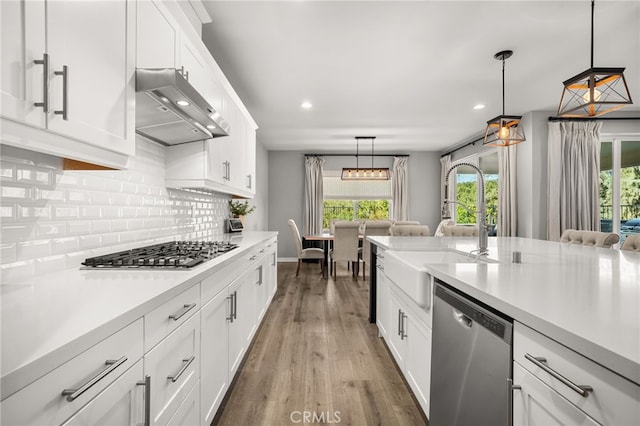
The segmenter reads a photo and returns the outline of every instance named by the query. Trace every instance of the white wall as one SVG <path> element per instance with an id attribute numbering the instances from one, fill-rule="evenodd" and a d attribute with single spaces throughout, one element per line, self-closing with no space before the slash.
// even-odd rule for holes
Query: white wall
<path id="1" fill-rule="evenodd" d="M 280 232 L 279 245 L 279 257 L 296 257 L 296 250 L 294 242 L 287 224 L 288 219 L 294 219 L 300 229 L 302 225 L 304 198 L 304 151 L 269 151 L 269 230 Z M 440 189 L 440 169 L 439 154 L 435 152 L 409 152 L 409 218 L 428 225 L 433 233 L 440 219 L 439 193 Z M 325 169 L 337 169 L 349 166 L 355 166 L 355 158 L 351 156 L 330 157 L 326 156 Z M 391 166 L 393 159 L 389 157 L 375 157 L 375 166 Z M 369 159 L 360 161 L 360 166 L 368 166 Z"/>

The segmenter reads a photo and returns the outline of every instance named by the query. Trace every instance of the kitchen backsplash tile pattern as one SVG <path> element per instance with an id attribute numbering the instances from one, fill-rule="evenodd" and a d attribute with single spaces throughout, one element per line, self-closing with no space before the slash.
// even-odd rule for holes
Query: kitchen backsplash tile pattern
<path id="1" fill-rule="evenodd" d="M 0 218 L 1 222 L 0 261 L 3 286 L 59 269 L 79 267 L 81 261 L 88 257 L 142 245 L 171 240 L 194 239 L 221 239 L 225 228 L 225 219 L 229 216 L 228 195 L 195 190 L 169 189 L 165 187 L 165 149 L 160 145 L 138 137 L 136 144 L 136 153 L 127 171 L 63 171 L 61 158 L 1 145 L 1 163 L 0 168 L 1 190 Z"/>

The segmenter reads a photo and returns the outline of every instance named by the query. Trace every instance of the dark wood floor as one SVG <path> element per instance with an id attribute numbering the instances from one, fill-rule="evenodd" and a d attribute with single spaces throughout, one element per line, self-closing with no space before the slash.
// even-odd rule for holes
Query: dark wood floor
<path id="1" fill-rule="evenodd" d="M 322 280 L 317 264 L 303 263 L 299 277 L 295 277 L 296 263 L 279 263 L 278 268 L 278 290 L 242 368 L 214 424 L 236 426 L 305 424 L 305 410 L 308 417 L 306 423 L 356 425 L 427 425 L 426 420 L 392 360 L 391 355 L 378 335 L 375 325 L 368 323 L 368 281 L 354 280 L 344 264 L 339 266 L 337 279 Z"/>

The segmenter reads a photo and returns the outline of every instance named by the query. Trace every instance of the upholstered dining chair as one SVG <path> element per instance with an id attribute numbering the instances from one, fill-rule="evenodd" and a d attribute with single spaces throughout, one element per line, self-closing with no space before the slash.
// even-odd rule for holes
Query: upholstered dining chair
<path id="1" fill-rule="evenodd" d="M 640 252 L 640 234 L 636 235 L 631 235 L 627 236 L 621 248 L 621 250 L 630 251 Z"/>
<path id="2" fill-rule="evenodd" d="M 420 225 L 420 222 L 418 221 L 412 221 L 406 220 L 408 221 L 393 221 L 392 225 L 396 226 L 413 225 Z"/>
<path id="3" fill-rule="evenodd" d="M 331 251 L 331 259 L 334 278 L 336 275 L 336 261 L 345 261 L 353 263 L 352 274 L 357 278 L 358 273 L 359 251 L 359 227 L 360 225 L 358 221 L 336 221 L 334 224 L 335 231 L 334 235 L 333 248 Z"/>
<path id="4" fill-rule="evenodd" d="M 444 227 L 447 226 L 455 225 L 455 221 L 451 219 L 443 219 L 438 225 L 434 233 L 435 238 L 436 237 L 441 237 L 445 236 L 444 233 Z"/>
<path id="5" fill-rule="evenodd" d="M 477 226 L 467 225 L 448 225 L 442 227 L 443 236 L 448 237 L 463 237 L 477 236 L 479 235 L 479 231 Z"/>
<path id="6" fill-rule="evenodd" d="M 363 269 L 363 279 L 365 279 L 366 271 L 366 263 L 369 259 L 370 255 L 370 243 L 366 239 L 367 236 L 382 236 L 389 235 L 389 229 L 391 225 L 391 221 L 385 220 L 367 220 L 364 225 L 363 234 L 363 240 L 361 252 L 361 256 Z"/>
<path id="7" fill-rule="evenodd" d="M 607 248 L 610 248 L 620 240 L 619 234 L 594 231 L 567 229 L 562 234 L 560 240 L 561 243 L 565 243 Z"/>
<path id="8" fill-rule="evenodd" d="M 296 244 L 298 261 L 296 273 L 297 277 L 299 274 L 301 264 L 303 259 L 318 259 L 320 263 L 321 273 L 324 272 L 324 251 L 320 248 L 303 248 L 301 235 L 295 222 L 293 219 L 289 219 L 288 224 L 292 232 L 294 240 Z"/>
<path id="9" fill-rule="evenodd" d="M 430 236 L 430 231 L 428 225 L 394 225 L 389 228 L 389 236 Z"/>

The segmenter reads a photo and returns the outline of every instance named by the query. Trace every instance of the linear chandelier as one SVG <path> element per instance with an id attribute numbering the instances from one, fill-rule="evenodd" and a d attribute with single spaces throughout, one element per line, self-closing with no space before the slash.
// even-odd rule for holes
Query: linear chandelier
<path id="1" fill-rule="evenodd" d="M 488 121 L 487 124 L 483 145 L 490 146 L 498 146 L 503 147 L 517 144 L 526 140 L 524 132 L 519 125 L 522 116 L 509 115 L 505 115 L 505 60 L 512 56 L 513 51 L 509 50 L 504 50 L 495 54 L 494 58 L 502 61 L 502 114 Z"/>
<path id="2" fill-rule="evenodd" d="M 557 115 L 563 117 L 598 117 L 632 103 L 631 96 L 623 73 L 625 68 L 616 67 L 602 68 L 593 66 L 594 60 L 594 15 L 595 1 L 591 0 L 591 59 L 590 68 L 563 82 L 564 87 Z"/>
<path id="3" fill-rule="evenodd" d="M 359 136 L 355 137 L 357 146 L 356 151 L 356 168 L 342 168 L 341 180 L 351 180 L 349 181 L 357 180 L 361 181 L 366 180 L 390 180 L 390 173 L 389 168 L 374 168 L 374 144 L 375 136 L 367 136 L 365 137 Z M 359 143 L 360 139 L 371 139 L 371 168 L 360 168 L 358 159 L 359 157 Z"/>

